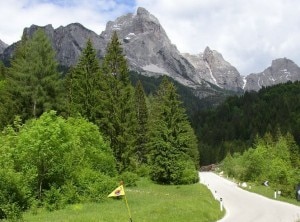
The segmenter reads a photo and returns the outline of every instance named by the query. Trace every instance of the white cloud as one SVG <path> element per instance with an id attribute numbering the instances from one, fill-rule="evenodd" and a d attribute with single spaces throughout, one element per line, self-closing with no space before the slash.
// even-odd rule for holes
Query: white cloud
<path id="1" fill-rule="evenodd" d="M 44 25 L 51 24 L 55 27 L 62 25 L 67 25 L 71 23 L 78 22 L 97 33 L 101 33 L 105 28 L 107 21 L 116 19 L 115 18 L 133 10 L 130 6 L 123 4 L 117 4 L 116 1 L 110 0 L 35 0 L 11 0 L 7 1 L 0 1 L 0 18 L 1 22 L 0 27 L 0 39 L 5 42 L 10 44 L 20 39 L 24 28 L 34 24 L 43 26 Z"/>
<path id="2" fill-rule="evenodd" d="M 253 72 L 259 72 L 271 64 L 271 60 L 282 57 L 290 58 L 300 65 L 300 18 L 300 0 L 254 0 L 250 1 L 240 0 L 135 0 L 136 5 L 144 7 L 152 14 L 158 18 L 173 43 L 177 45 L 178 49 L 182 52 L 198 53 L 203 51 L 206 46 L 221 52 L 226 60 L 236 67 L 244 75 Z M 98 33 L 104 30 L 106 23 L 128 12 L 134 12 L 134 1 L 128 0 L 10 0 L 8 1 L 0 1 L 0 39 L 9 44 L 20 39 L 24 27 L 28 27 L 32 24 L 42 25 L 51 24 L 56 27 L 74 22 L 79 22 L 88 28 Z"/>

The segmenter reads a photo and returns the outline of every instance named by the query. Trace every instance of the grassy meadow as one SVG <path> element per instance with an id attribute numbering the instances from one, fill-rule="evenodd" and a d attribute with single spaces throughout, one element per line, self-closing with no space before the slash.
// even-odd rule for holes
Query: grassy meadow
<path id="1" fill-rule="evenodd" d="M 166 185 L 166 186 L 154 184 L 146 179 L 141 179 L 136 187 L 125 188 L 126 195 L 131 212 L 133 222 L 180 222 L 184 221 L 195 222 L 211 222 L 216 221 L 224 215 L 224 211 L 220 213 L 219 204 L 214 199 L 208 189 L 203 184 L 183 185 L 178 186 L 174 185 Z M 129 221 L 129 216 L 124 199 L 107 198 L 103 203 L 90 203 L 69 205 L 64 209 L 51 212 L 41 209 L 35 214 L 29 211 L 24 214 L 24 221 L 31 222 L 80 222 L 125 222 Z"/>

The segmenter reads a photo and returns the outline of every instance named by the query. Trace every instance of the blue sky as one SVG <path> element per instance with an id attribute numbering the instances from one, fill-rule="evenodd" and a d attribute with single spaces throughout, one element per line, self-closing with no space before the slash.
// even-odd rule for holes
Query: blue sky
<path id="1" fill-rule="evenodd" d="M 107 22 L 127 13 L 135 13 L 138 6 L 144 7 L 152 14 L 158 18 L 169 37 L 172 43 L 176 45 L 180 52 L 187 52 L 195 54 L 203 52 L 206 46 L 216 50 L 223 54 L 224 58 L 238 69 L 242 75 L 259 72 L 268 67 L 273 59 L 285 57 L 290 58 L 300 66 L 300 0 L 187 0 L 61 0 L 0 0 L 0 39 L 9 44 L 19 40 L 24 27 L 28 27 L 32 24 L 41 25 L 52 24 L 54 28 L 67 25 L 73 22 L 78 22 L 99 34 L 104 30 Z"/>

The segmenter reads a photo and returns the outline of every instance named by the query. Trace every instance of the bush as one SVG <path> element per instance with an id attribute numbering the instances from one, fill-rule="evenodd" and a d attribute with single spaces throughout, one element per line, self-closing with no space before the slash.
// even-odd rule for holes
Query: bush
<path id="1" fill-rule="evenodd" d="M 130 172 L 126 171 L 128 172 L 124 172 L 118 177 L 119 181 L 123 181 L 124 185 L 128 187 L 136 186 L 137 185 L 136 183 L 138 180 L 139 179 L 137 174 Z"/>
<path id="2" fill-rule="evenodd" d="M 30 120 L 20 127 L 15 131 L 12 127 L 8 127 L 5 134 L 0 134 L 0 218 L 15 218 L 19 217 L 22 211 L 29 208 L 31 204 L 34 211 L 38 206 L 43 206 L 49 210 L 54 210 L 62 208 L 65 204 L 72 203 L 76 203 L 83 200 L 94 201 L 99 201 L 106 197 L 115 183 L 114 178 L 116 175 L 116 163 L 111 149 L 100 134 L 97 126 L 81 118 L 74 118 L 64 119 L 56 115 L 55 111 L 51 111 L 43 114 L 40 118 Z"/>
<path id="3" fill-rule="evenodd" d="M 21 217 L 21 212 L 29 207 L 30 202 L 29 199 L 29 192 L 24 179 L 21 175 L 8 169 L 0 169 L 0 191 L 1 189 L 0 196 L 0 219 L 6 218 L 12 220 L 14 220 Z"/>
<path id="4" fill-rule="evenodd" d="M 62 186 L 62 190 L 64 201 L 67 204 L 72 204 L 79 203 L 80 201 L 80 196 L 78 192 L 78 187 L 76 187 L 74 183 L 70 181 L 68 181 Z"/>
<path id="5" fill-rule="evenodd" d="M 111 191 L 111 188 L 115 186 L 115 181 L 110 177 L 100 172 L 95 171 L 90 169 L 84 169 L 80 172 L 78 172 L 78 177 L 76 182 L 76 186 L 78 187 L 79 194 L 82 201 L 91 201 L 98 202 L 103 201 Z"/>
<path id="6" fill-rule="evenodd" d="M 144 165 L 140 165 L 137 169 L 136 172 L 139 177 L 148 177 L 150 174 L 150 167 L 145 164 L 142 164 Z"/>
<path id="7" fill-rule="evenodd" d="M 44 205 L 47 210 L 51 211 L 61 209 L 65 206 L 63 195 L 60 188 L 55 188 L 53 185 L 50 189 L 50 190 L 45 191 L 44 196 L 45 194 L 44 201 Z"/>
<path id="8" fill-rule="evenodd" d="M 189 160 L 185 161 L 182 161 L 182 173 L 179 179 L 178 180 L 178 184 L 191 184 L 195 183 L 199 181 L 199 177 L 198 173 L 195 169 L 195 165 L 194 165 L 193 161 Z"/>
<path id="9" fill-rule="evenodd" d="M 283 196 L 294 197 L 294 187 L 298 182 L 300 178 L 299 173 L 299 168 L 295 167 L 295 160 L 300 158 L 299 154 L 293 150 L 299 148 L 294 144 L 293 140 L 289 134 L 285 137 L 279 134 L 278 139 L 270 138 L 267 133 L 264 138 L 258 140 L 253 148 L 251 148 L 244 152 L 243 155 L 234 155 L 232 158 L 229 154 L 222 162 L 223 170 L 228 174 L 244 181 L 251 181 L 259 183 L 263 181 L 268 180 L 273 189 L 281 190 Z"/>
<path id="10" fill-rule="evenodd" d="M 173 157 L 173 161 L 169 160 L 163 162 L 163 165 L 156 164 L 152 165 L 151 172 L 150 176 L 152 180 L 162 184 L 189 184 L 194 183 L 198 181 L 198 173 L 195 167 L 194 163 L 190 157 L 182 153 L 181 156 L 177 155 Z"/>

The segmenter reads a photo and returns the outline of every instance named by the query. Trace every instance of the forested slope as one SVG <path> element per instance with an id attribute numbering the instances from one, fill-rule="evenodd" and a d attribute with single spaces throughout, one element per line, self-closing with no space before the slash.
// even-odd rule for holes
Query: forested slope
<path id="1" fill-rule="evenodd" d="M 197 134 L 200 141 L 201 163 L 203 165 L 214 162 L 218 162 L 223 159 L 228 152 L 241 152 L 250 147 L 257 136 L 263 136 L 266 132 L 270 132 L 274 136 L 279 130 L 284 134 L 288 132 L 292 134 L 297 144 L 300 145 L 300 82 L 298 81 L 293 83 L 289 82 L 287 83 L 261 89 L 259 92 L 247 92 L 243 95 L 230 97 L 223 103 L 215 109 L 200 111 L 197 116 Z"/>

